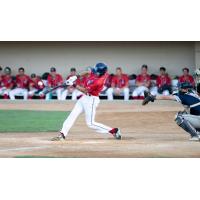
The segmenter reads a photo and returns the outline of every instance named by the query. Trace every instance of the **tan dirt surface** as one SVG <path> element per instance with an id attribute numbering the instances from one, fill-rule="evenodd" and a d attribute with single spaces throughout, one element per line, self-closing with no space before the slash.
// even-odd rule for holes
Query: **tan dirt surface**
<path id="1" fill-rule="evenodd" d="M 157 101 L 156 103 L 145 106 L 141 106 L 141 101 L 131 101 L 129 102 L 117 101 L 112 102 L 102 101 L 97 111 L 96 121 L 101 122 L 112 127 L 119 127 L 122 132 L 123 138 L 121 141 L 115 140 L 112 136 L 104 134 L 98 134 L 87 128 L 84 119 L 84 115 L 80 116 L 74 126 L 71 130 L 66 140 L 61 142 L 53 142 L 49 140 L 58 134 L 56 132 L 44 133 L 0 133 L 0 157 L 74 157 L 200 157 L 200 142 L 193 142 L 189 141 L 189 135 L 176 125 L 174 121 L 174 116 L 176 112 L 183 109 L 180 105 L 175 102 L 163 101 Z M 67 111 L 73 108 L 74 102 L 68 101 L 63 102 L 53 101 L 46 102 L 38 100 L 34 101 L 23 101 L 17 100 L 15 101 L 0 101 L 0 109 L 33 110 L 46 110 Z"/>

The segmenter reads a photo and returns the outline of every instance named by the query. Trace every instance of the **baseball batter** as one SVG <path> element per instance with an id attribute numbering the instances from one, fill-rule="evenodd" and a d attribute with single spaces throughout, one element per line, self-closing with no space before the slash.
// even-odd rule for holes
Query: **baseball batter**
<path id="1" fill-rule="evenodd" d="M 108 77 L 107 68 L 107 66 L 103 63 L 98 63 L 92 70 L 89 74 L 85 80 L 84 84 L 83 85 L 85 86 L 76 85 L 72 82 L 68 81 L 68 85 L 72 85 L 82 92 L 83 94 L 80 95 L 79 98 L 70 114 L 63 124 L 62 128 L 58 136 L 53 138 L 52 137 L 52 141 L 56 141 L 63 140 L 65 139 L 70 129 L 73 125 L 78 116 L 83 112 L 85 113 L 85 118 L 87 126 L 92 129 L 99 133 L 111 134 L 117 139 L 121 139 L 121 134 L 119 129 L 117 128 L 112 128 L 108 126 L 102 124 L 95 121 L 96 109 L 98 106 L 100 101 L 99 99 L 99 95 L 102 90 L 107 77 Z"/>
<path id="2" fill-rule="evenodd" d="M 175 117 L 175 120 L 177 124 L 187 132 L 189 133 L 191 137 L 190 140 L 195 141 L 200 141 L 200 90 L 200 84 L 198 84 L 197 88 L 197 92 L 191 89 L 194 87 L 190 83 L 186 82 L 180 84 L 180 87 L 178 92 L 168 96 L 154 96 L 148 92 L 145 92 L 145 98 L 143 102 L 143 106 L 150 102 L 154 102 L 154 100 L 174 100 L 181 103 L 185 108 L 186 109 L 182 112 L 178 112 Z"/>

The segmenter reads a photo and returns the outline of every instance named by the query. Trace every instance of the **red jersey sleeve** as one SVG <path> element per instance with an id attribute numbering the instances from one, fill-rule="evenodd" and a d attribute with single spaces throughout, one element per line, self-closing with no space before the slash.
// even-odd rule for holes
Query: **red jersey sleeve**
<path id="1" fill-rule="evenodd" d="M 191 76 L 189 76 L 190 83 L 194 86 L 195 86 L 195 82 L 193 77 Z"/>
<path id="2" fill-rule="evenodd" d="M 129 84 L 129 80 L 128 75 L 124 74 L 124 78 L 125 82 L 124 86 Z"/>
<path id="3" fill-rule="evenodd" d="M 63 83 L 63 79 L 61 75 L 59 74 L 57 75 L 58 79 L 57 77 L 57 83 L 58 85 Z"/>
<path id="4" fill-rule="evenodd" d="M 167 85 L 171 85 L 171 79 L 168 75 L 167 78 Z"/>
<path id="5" fill-rule="evenodd" d="M 48 75 L 47 82 L 48 82 L 48 86 L 51 87 L 52 87 L 52 76 L 50 75 Z"/>
<path id="6" fill-rule="evenodd" d="M 156 84 L 159 88 L 161 85 L 161 79 L 159 75 L 156 80 Z"/>
<path id="7" fill-rule="evenodd" d="M 141 82 L 141 75 L 138 75 L 136 78 L 136 82 Z"/>

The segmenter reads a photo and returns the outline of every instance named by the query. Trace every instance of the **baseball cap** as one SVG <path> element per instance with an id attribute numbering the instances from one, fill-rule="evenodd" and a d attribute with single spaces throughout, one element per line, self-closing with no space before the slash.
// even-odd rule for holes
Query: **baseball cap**
<path id="1" fill-rule="evenodd" d="M 34 73 L 32 73 L 31 76 L 31 78 L 36 78 L 36 74 Z"/>
<path id="2" fill-rule="evenodd" d="M 10 74 L 11 72 L 11 68 L 7 66 L 7 67 L 4 68 L 4 73 L 6 74 Z"/>
<path id="3" fill-rule="evenodd" d="M 72 72 L 76 72 L 76 68 L 71 68 L 70 71 Z"/>
<path id="4" fill-rule="evenodd" d="M 56 72 L 56 68 L 55 67 L 51 67 L 50 70 L 50 72 Z"/>

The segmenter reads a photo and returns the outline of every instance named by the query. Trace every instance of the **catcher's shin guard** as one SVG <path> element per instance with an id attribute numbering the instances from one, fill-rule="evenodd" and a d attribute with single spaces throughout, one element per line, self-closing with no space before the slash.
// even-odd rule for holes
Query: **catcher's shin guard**
<path id="1" fill-rule="evenodd" d="M 192 126 L 190 122 L 185 119 L 184 118 L 182 115 L 178 114 L 175 119 L 175 120 L 177 124 L 178 125 L 191 135 L 191 137 L 199 137 L 199 132 Z"/>

